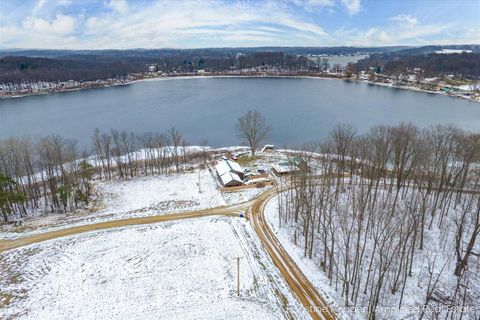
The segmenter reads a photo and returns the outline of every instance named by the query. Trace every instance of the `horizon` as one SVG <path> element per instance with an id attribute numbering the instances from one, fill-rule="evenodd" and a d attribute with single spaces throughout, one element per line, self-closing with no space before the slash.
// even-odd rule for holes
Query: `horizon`
<path id="1" fill-rule="evenodd" d="M 308 49 L 315 49 L 346 48 L 370 49 L 375 48 L 406 48 L 439 47 L 480 46 L 480 42 L 477 43 L 442 44 L 440 45 L 435 44 L 415 45 L 398 45 L 376 46 L 349 46 L 345 45 L 331 46 L 242 46 L 220 47 L 202 47 L 194 48 L 166 47 L 144 48 L 143 47 L 122 49 L 118 48 L 88 49 L 82 49 L 42 48 L 33 47 L 27 48 L 0 47 L 0 51 L 10 51 L 14 52 L 27 51 L 97 51 L 132 51 L 141 50 L 145 51 L 158 50 L 211 50 L 234 49 Z"/>
<path id="2" fill-rule="evenodd" d="M 95 0 L 82 1 L 62 0 L 5 0 L 0 3 L 0 32 L 2 49 L 31 50 L 68 50 L 201 49 L 231 48 L 286 47 L 370 47 L 445 45 L 480 44 L 480 27 L 478 21 L 480 2 L 467 0 L 459 1 L 384 1 L 346 0 L 238 1 L 207 1 Z"/>

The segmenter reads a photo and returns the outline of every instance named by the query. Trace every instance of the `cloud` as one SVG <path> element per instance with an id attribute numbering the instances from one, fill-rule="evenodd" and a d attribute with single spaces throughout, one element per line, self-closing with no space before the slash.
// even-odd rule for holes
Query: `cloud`
<path id="1" fill-rule="evenodd" d="M 106 3 L 106 7 L 107 7 L 114 11 L 121 13 L 127 13 L 128 11 L 128 4 L 126 0 L 111 0 Z"/>
<path id="2" fill-rule="evenodd" d="M 419 20 L 411 15 L 406 15 L 402 14 L 390 18 L 391 20 L 401 22 L 406 23 L 407 26 L 413 26 L 417 25 L 418 21 Z"/>
<path id="3" fill-rule="evenodd" d="M 247 38 L 251 40 L 253 45 L 262 45 L 266 44 L 287 45 L 292 44 L 292 38 L 298 37 L 295 44 L 300 45 L 320 45 L 322 39 L 328 35 L 322 27 L 310 19 L 296 16 L 277 2 L 266 2 L 262 3 L 246 2 L 225 3 L 216 1 L 184 2 L 160 2 L 153 3 L 149 7 L 129 11 L 128 14 L 115 11 L 88 18 L 85 24 L 85 33 L 97 42 L 101 47 L 121 47 L 125 48 L 140 47 L 192 47 L 192 41 L 196 40 L 195 46 L 227 46 L 246 45 Z M 253 30 L 261 31 L 254 34 Z"/>
<path id="4" fill-rule="evenodd" d="M 54 9 L 58 6 L 63 7 L 67 7 L 71 5 L 73 0 L 35 0 L 35 4 L 32 9 L 31 13 L 33 16 L 37 16 L 40 12 L 53 8 Z"/>
<path id="5" fill-rule="evenodd" d="M 342 29 L 336 32 L 336 36 L 345 40 L 349 45 L 360 46 L 375 46 L 398 45 L 404 44 L 417 45 L 434 44 L 437 40 L 433 37 L 443 34 L 448 30 L 454 28 L 454 24 L 450 23 L 446 24 L 430 24 L 422 23 L 410 15 L 400 15 L 388 19 L 395 23 L 383 26 L 376 26 L 361 30 L 357 29 L 347 30 Z"/>
<path id="6" fill-rule="evenodd" d="M 47 1 L 45 0 L 37 0 L 37 1 L 34 7 L 33 6 L 32 14 L 35 15 L 43 8 Z"/>
<path id="7" fill-rule="evenodd" d="M 361 0 L 341 0 L 341 2 L 347 10 L 350 15 L 354 15 L 360 12 L 361 8 Z"/>
<path id="8" fill-rule="evenodd" d="M 414 45 L 442 42 L 459 42 L 463 39 L 468 39 L 470 43 L 480 42 L 476 26 L 463 21 L 442 23 L 440 19 L 427 23 L 411 14 L 398 14 L 390 17 L 370 20 L 369 14 L 375 10 L 382 10 L 380 4 L 373 9 L 360 0 L 260 0 L 256 1 L 234 0 L 169 0 L 146 0 L 142 1 L 126 0 L 30 0 L 29 4 L 14 10 L 14 5 L 7 6 L 13 14 L 5 15 L 8 19 L 0 19 L 1 47 L 34 48 L 106 49 L 148 48 L 173 47 L 180 48 L 239 46 L 316 46 L 339 45 L 374 46 L 403 44 Z M 362 13 L 362 17 L 344 19 Z"/>
<path id="9" fill-rule="evenodd" d="M 334 6 L 335 2 L 334 0 L 293 0 L 292 3 L 303 8 L 309 11 L 312 11 L 319 8 L 326 7 L 330 7 Z"/>
<path id="10" fill-rule="evenodd" d="M 76 19 L 70 16 L 58 14 L 53 21 L 48 21 L 40 18 L 32 17 L 27 17 L 23 22 L 23 28 L 29 30 L 36 32 L 47 33 L 45 34 L 51 33 L 61 35 L 65 35 L 69 34 L 73 31 L 75 27 Z"/>

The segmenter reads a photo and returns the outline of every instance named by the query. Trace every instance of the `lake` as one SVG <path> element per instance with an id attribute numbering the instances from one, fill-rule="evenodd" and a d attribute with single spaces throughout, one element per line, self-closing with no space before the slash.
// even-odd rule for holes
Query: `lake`
<path id="1" fill-rule="evenodd" d="M 334 125 L 340 123 L 352 123 L 361 133 L 376 124 L 397 124 L 401 121 L 411 121 L 421 127 L 442 123 L 451 123 L 467 130 L 480 131 L 480 104 L 456 98 L 340 80 L 297 78 L 197 78 L 193 79 L 169 79 L 138 82 L 127 86 L 77 91 L 0 100 L 0 140 L 12 136 L 25 136 L 40 137 L 55 133 L 65 137 L 78 140 L 81 146 L 88 145 L 94 128 L 105 130 L 116 129 L 137 132 L 162 132 L 173 126 L 180 130 L 190 143 L 197 144 L 206 139 L 211 146 L 223 146 L 241 143 L 235 131 L 235 121 L 248 110 L 257 109 L 264 115 L 273 129 L 268 141 L 280 146 L 297 144 L 323 139 Z"/>

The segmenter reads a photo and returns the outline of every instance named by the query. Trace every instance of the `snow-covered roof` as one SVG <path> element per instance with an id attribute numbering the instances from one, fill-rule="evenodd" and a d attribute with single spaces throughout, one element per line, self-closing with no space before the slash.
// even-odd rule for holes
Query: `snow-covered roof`
<path id="1" fill-rule="evenodd" d="M 220 176 L 222 183 L 225 186 L 230 184 L 233 182 L 237 182 L 240 184 L 242 184 L 243 183 L 240 177 L 236 174 L 231 172 L 227 172 Z"/>
<path id="2" fill-rule="evenodd" d="M 244 171 L 238 163 L 233 161 L 227 161 L 232 170 L 235 172 L 243 173 Z"/>
<path id="3" fill-rule="evenodd" d="M 244 172 L 240 165 L 238 163 L 231 161 L 227 160 L 223 160 L 218 163 L 215 167 L 216 170 L 219 176 L 221 176 L 227 172 L 242 173 Z"/>
<path id="4" fill-rule="evenodd" d="M 266 144 L 262 149 L 261 151 L 264 152 L 265 150 L 274 149 L 274 145 L 272 144 Z"/>
<path id="5" fill-rule="evenodd" d="M 273 164 L 272 166 L 275 171 L 279 173 L 284 173 L 295 172 L 300 170 L 300 167 L 304 162 L 301 156 L 295 156 L 294 157 L 290 159 L 287 161 Z"/>
<path id="6" fill-rule="evenodd" d="M 227 163 L 227 161 L 220 161 L 215 167 L 215 169 L 217 172 L 219 176 L 221 176 L 226 173 L 230 172 L 230 168 Z"/>
<path id="7" fill-rule="evenodd" d="M 281 173 L 285 173 L 299 171 L 299 169 L 296 165 L 286 162 L 282 162 L 284 163 L 276 163 L 272 165 L 273 168 L 276 172 Z"/>

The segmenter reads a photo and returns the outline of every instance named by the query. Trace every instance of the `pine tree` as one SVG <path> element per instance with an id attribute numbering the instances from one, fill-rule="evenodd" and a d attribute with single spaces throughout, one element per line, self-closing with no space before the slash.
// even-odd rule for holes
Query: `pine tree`
<path id="1" fill-rule="evenodd" d="M 0 174 L 0 211 L 3 213 L 4 221 L 8 221 L 9 216 L 13 210 L 13 204 L 17 203 L 21 203 L 25 201 L 25 197 L 23 194 L 16 192 L 15 188 L 16 182 L 11 178 Z"/>

